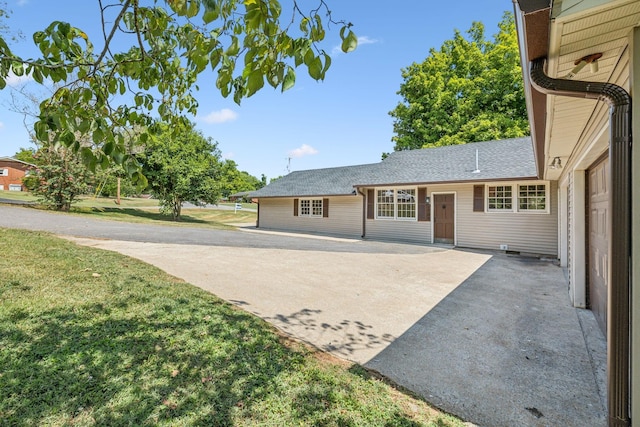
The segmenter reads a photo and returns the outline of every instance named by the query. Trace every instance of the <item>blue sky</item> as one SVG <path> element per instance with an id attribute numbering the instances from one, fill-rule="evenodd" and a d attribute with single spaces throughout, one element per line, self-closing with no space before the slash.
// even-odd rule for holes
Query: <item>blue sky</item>
<path id="1" fill-rule="evenodd" d="M 211 80 L 204 78 L 196 95 L 200 105 L 198 117 L 193 118 L 202 132 L 216 141 L 224 157 L 234 160 L 240 169 L 258 177 L 263 174 L 270 178 L 286 174 L 288 165 L 291 171 L 379 162 L 382 153 L 392 151 L 393 122 L 388 113 L 401 100 L 397 93 L 402 82 L 401 69 L 426 58 L 431 47 L 439 49 L 443 41 L 451 38 L 455 29 L 465 32 L 473 21 L 483 21 L 488 38 L 497 32 L 497 24 L 505 11 L 512 11 L 512 0 L 462 0 L 446 2 L 427 0 L 398 0 L 391 2 L 364 0 L 326 0 L 335 18 L 352 22 L 354 30 L 361 42 L 355 53 L 343 54 L 334 49 L 340 42 L 337 26 L 328 31 L 322 46 L 327 52 L 332 52 L 332 65 L 323 83 L 312 80 L 303 68 L 298 70 L 295 88 L 283 93 L 267 86 L 255 95 L 238 105 L 218 93 Z M 47 0 L 7 0 L 12 15 L 7 22 L 12 29 L 21 29 L 29 42 L 33 32 L 46 27 L 52 20 L 61 20 L 83 29 L 92 37 L 98 26 L 98 0 L 65 0 L 57 3 Z M 21 147 L 31 147 L 21 116 L 8 110 L 9 90 L 0 91 L 0 156 L 13 155 Z M 29 54 L 16 48 L 16 53 L 31 57 L 35 52 L 29 48 Z M 317 0 L 298 0 L 301 5 L 317 4 Z"/>

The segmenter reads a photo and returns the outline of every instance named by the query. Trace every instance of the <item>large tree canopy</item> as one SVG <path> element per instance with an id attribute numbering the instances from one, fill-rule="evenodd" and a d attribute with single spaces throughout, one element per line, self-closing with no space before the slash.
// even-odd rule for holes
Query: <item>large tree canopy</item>
<path id="1" fill-rule="evenodd" d="M 413 64 L 402 71 L 403 82 L 398 93 L 403 99 L 390 114 L 394 118 L 395 150 L 402 150 L 523 136 L 529 133 L 515 26 L 513 15 L 507 12 L 499 24 L 499 31 L 492 40 L 485 40 L 483 23 L 474 22 L 465 37 L 456 29 L 453 39 L 444 42 L 440 50 L 431 49 L 429 55 L 424 62 Z"/>
<path id="2" fill-rule="evenodd" d="M 217 203 L 221 193 L 220 153 L 215 142 L 205 137 L 194 128 L 193 124 L 186 124 L 173 133 L 167 125 L 161 125 L 162 131 L 148 139 L 142 153 L 138 155 L 152 195 L 159 200 L 162 212 L 170 214 L 174 220 L 179 220 L 183 203 L 190 202 L 197 205 L 212 203 Z"/>
<path id="3" fill-rule="evenodd" d="M 343 52 L 354 50 L 358 41 L 347 22 L 334 22 L 324 0 L 313 0 L 314 7 L 307 13 L 296 0 L 285 3 L 292 8 L 284 14 L 279 0 L 97 0 L 103 31 L 99 40 L 92 40 L 85 31 L 66 22 L 54 22 L 32 36 L 40 57 L 27 58 L 12 50 L 8 38 L 0 36 L 0 88 L 4 87 L 10 73 L 20 76 L 28 74 L 38 83 L 51 83 L 61 85 L 50 98 L 41 103 L 39 119 L 34 126 L 37 138 L 48 143 L 61 144 L 81 153 L 82 158 L 92 169 L 98 164 L 106 168 L 113 160 L 134 176 L 143 179 L 129 145 L 133 141 L 144 143 L 157 129 L 156 120 L 167 123 L 185 122 L 184 114 L 196 114 L 197 102 L 193 95 L 198 75 L 207 70 L 217 73 L 216 88 L 224 97 L 232 95 L 236 102 L 252 95 L 266 84 L 285 91 L 295 83 L 294 68 L 304 65 L 312 78 L 322 80 L 332 60 L 317 44 L 325 38 L 325 30 L 331 23 L 339 25 Z M 136 129 L 137 138 L 127 138 L 127 129 Z M 81 144 L 87 135 L 90 144 Z M 180 124 L 171 127 L 180 130 Z"/>

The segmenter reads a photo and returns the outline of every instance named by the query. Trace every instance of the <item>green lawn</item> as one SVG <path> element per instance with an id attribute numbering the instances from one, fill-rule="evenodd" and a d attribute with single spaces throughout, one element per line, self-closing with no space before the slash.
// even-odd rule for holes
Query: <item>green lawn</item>
<path id="1" fill-rule="evenodd" d="M 72 204 L 71 213 L 78 215 L 86 215 L 98 218 L 137 223 L 161 223 L 165 225 L 172 225 L 179 226 L 183 225 L 216 228 L 232 228 L 232 224 L 240 224 L 255 223 L 257 216 L 257 204 L 242 204 L 243 209 L 238 211 L 197 208 L 186 208 L 182 210 L 181 220 L 177 222 L 172 220 L 170 216 L 160 214 L 157 200 L 144 198 L 121 198 L 121 204 L 116 206 L 114 198 L 82 196 L 78 203 Z M 34 202 L 39 199 L 27 192 L 20 192 L 0 191 L 0 199 L 5 199 Z M 234 203 L 219 203 L 223 205 L 233 207 Z"/>
<path id="2" fill-rule="evenodd" d="M 162 223 L 163 225 L 184 226 L 197 226 L 213 228 L 233 228 L 231 224 L 242 224 L 251 223 L 255 224 L 257 213 L 239 209 L 237 212 L 226 210 L 195 208 L 183 209 L 181 216 L 180 221 L 173 221 L 170 216 L 161 214 L 157 208 L 136 208 L 102 207 L 81 207 L 77 206 L 72 208 L 71 214 L 91 216 L 105 219 L 139 223 Z"/>
<path id="3" fill-rule="evenodd" d="M 176 279 L 147 264 L 110 252 L 80 246 L 44 233 L 0 229 L 0 241 L 11 250 L 0 261 L 0 426 L 139 426 L 150 425 L 183 426 L 463 426 L 457 419 L 437 412 L 423 403 L 371 376 L 361 367 L 337 360 L 281 337 L 270 325 L 200 289 Z"/>

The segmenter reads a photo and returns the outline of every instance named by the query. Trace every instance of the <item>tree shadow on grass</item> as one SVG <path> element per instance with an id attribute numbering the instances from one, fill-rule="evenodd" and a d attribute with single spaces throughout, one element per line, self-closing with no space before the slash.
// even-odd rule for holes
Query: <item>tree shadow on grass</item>
<path id="1" fill-rule="evenodd" d="M 283 345 L 282 340 L 267 324 L 255 317 L 220 301 L 203 300 L 194 305 L 192 296 L 158 298 L 142 293 L 126 293 L 126 283 L 119 297 L 108 304 L 94 302 L 67 308 L 52 309 L 34 314 L 22 308 L 11 308 L 0 315 L 0 425 L 37 425 L 41 424 L 150 425 L 163 424 L 232 426 L 245 419 L 250 424 L 265 417 L 274 425 L 382 425 L 417 426 L 401 412 L 382 407 L 380 419 L 364 422 L 366 411 L 345 407 L 345 403 L 353 393 L 348 381 L 335 379 L 332 374 L 306 368 L 305 353 Z M 264 412 L 265 401 L 267 405 L 284 405 L 286 417 L 273 424 L 269 410 Z M 151 303 L 154 309 L 142 314 L 139 307 Z"/>
<path id="2" fill-rule="evenodd" d="M 302 356 L 281 345 L 274 334 L 252 317 L 234 309 L 203 311 L 192 313 L 189 302 L 167 300 L 158 312 L 149 312 L 147 317 L 128 316 L 126 311 L 94 304 L 66 309 L 51 310 L 32 316 L 24 310 L 14 309 L 0 317 L 0 342 L 6 351 L 0 351 L 0 424 L 19 425 L 36 425 L 46 420 L 58 420 L 54 424 L 70 423 L 90 420 L 98 425 L 154 425 L 168 420 L 184 422 L 189 425 L 231 425 L 233 413 L 245 409 L 269 393 L 277 393 L 278 385 L 272 380 L 283 371 L 294 369 Z M 121 300 L 120 305 L 125 307 L 137 301 Z"/>
<path id="3" fill-rule="evenodd" d="M 80 208 L 74 207 L 72 211 L 80 212 L 84 214 L 99 216 L 105 216 L 112 219 L 114 215 L 125 218 L 127 217 L 136 218 L 140 218 L 155 221 L 176 224 L 174 223 L 195 224 L 207 224 L 211 222 L 192 217 L 188 215 L 183 214 L 178 221 L 174 221 L 170 215 L 163 214 L 154 210 L 150 210 L 134 208 L 120 208 L 116 207 L 112 208 L 106 207 L 102 207 Z"/>

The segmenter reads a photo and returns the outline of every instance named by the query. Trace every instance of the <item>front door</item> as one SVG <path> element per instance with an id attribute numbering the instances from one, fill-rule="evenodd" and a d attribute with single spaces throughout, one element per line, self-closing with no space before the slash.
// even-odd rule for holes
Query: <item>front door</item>
<path id="1" fill-rule="evenodd" d="M 454 236 L 455 232 L 454 228 L 455 222 L 455 212 L 454 210 L 455 194 L 435 194 L 433 206 L 434 206 L 434 243 L 454 244 Z"/>
<path id="2" fill-rule="evenodd" d="M 609 162 L 606 158 L 589 167 L 587 180 L 589 198 L 588 221 L 588 266 L 589 304 L 596 318 L 601 329 L 606 337 L 608 288 L 609 252 L 609 217 L 608 213 L 609 199 Z"/>

